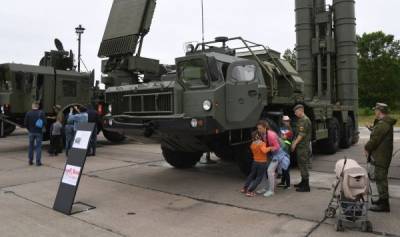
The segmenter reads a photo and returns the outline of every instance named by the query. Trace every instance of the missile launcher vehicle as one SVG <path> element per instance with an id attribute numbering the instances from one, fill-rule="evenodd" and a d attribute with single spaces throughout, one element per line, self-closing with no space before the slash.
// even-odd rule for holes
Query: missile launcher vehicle
<path id="1" fill-rule="evenodd" d="M 358 108 L 356 44 L 354 6 L 354 0 L 333 0 L 333 5 L 327 6 L 325 0 L 296 0 L 297 70 L 281 58 L 279 53 L 261 44 L 252 42 L 241 37 L 218 37 L 213 41 L 187 45 L 186 55 L 176 58 L 176 70 L 162 70 L 163 66 L 156 60 L 141 57 L 140 53 L 144 36 L 148 33 L 155 6 L 155 0 L 114 0 L 110 16 L 98 56 L 105 58 L 102 69 L 106 82 L 113 82 L 106 88 L 105 97 L 108 111 L 103 124 L 107 129 L 140 139 L 145 138 L 160 139 L 163 156 L 168 163 L 177 168 L 193 168 L 205 152 L 213 152 L 222 159 L 235 160 L 243 172 L 248 172 L 252 161 L 249 146 L 251 139 L 251 134 L 258 120 L 267 119 L 274 130 L 278 130 L 282 116 L 289 115 L 295 125 L 296 119 L 292 110 L 295 105 L 300 103 L 305 106 L 305 111 L 312 122 L 312 139 L 315 146 L 324 152 L 333 154 L 340 148 L 347 148 L 358 141 L 357 112 Z"/>

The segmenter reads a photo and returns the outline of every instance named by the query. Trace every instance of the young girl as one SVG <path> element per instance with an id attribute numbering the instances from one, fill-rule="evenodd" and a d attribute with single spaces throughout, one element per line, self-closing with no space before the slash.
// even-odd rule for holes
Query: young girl
<path id="1" fill-rule="evenodd" d="M 268 178 L 268 189 L 264 194 L 265 197 L 269 197 L 273 195 L 274 195 L 275 187 L 276 171 L 278 167 L 279 164 L 283 158 L 283 153 L 284 153 L 280 146 L 279 139 L 277 133 L 270 129 L 267 129 L 266 135 L 265 138 L 267 142 L 271 148 L 271 159 L 272 159 L 269 165 L 267 170 Z"/>
<path id="2" fill-rule="evenodd" d="M 293 131 L 291 125 L 291 121 L 289 116 L 283 116 L 282 125 L 283 123 L 283 125 L 280 130 L 280 140 L 281 148 L 283 149 L 287 156 L 280 162 L 278 170 L 282 170 L 282 177 L 281 182 L 276 186 L 286 189 L 290 188 L 290 176 L 289 169 L 290 165 L 291 145 L 293 137 Z"/>
<path id="3" fill-rule="evenodd" d="M 263 178 L 266 171 L 267 161 L 267 154 L 272 148 L 267 147 L 265 142 L 263 142 L 260 134 L 257 131 L 253 133 L 253 141 L 250 147 L 253 155 L 253 162 L 251 172 L 247 178 L 244 186 L 241 190 L 242 193 L 246 193 L 246 196 L 250 197 L 254 197 L 255 193 L 254 191 L 261 182 Z M 261 124 L 257 126 L 262 126 Z"/>
<path id="4" fill-rule="evenodd" d="M 279 164 L 278 170 L 282 170 L 282 177 L 281 182 L 276 186 L 286 189 L 290 188 L 290 175 L 289 171 L 290 167 L 290 151 L 291 141 L 289 141 L 287 135 L 283 133 L 280 140 L 282 149 L 284 151 L 285 155 Z"/>

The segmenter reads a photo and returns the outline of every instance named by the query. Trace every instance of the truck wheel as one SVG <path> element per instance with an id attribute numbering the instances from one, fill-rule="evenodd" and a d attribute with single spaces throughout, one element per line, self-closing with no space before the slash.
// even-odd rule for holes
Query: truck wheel
<path id="1" fill-rule="evenodd" d="M 337 152 L 339 148 L 339 144 L 341 136 L 340 135 L 340 125 L 338 119 L 333 117 L 333 118 L 329 120 L 328 125 L 328 138 L 323 140 L 319 142 L 319 150 L 326 154 L 333 154 Z"/>
<path id="2" fill-rule="evenodd" d="M 250 148 L 250 144 L 246 143 L 246 144 L 236 146 L 234 150 L 234 158 L 236 161 L 240 170 L 244 175 L 248 175 L 250 173 L 253 160 L 252 158 L 252 154 Z"/>
<path id="3" fill-rule="evenodd" d="M 172 166 L 179 169 L 185 169 L 194 167 L 200 160 L 203 154 L 202 152 L 190 152 L 174 151 L 164 147 L 161 147 L 162 151 L 162 153 L 166 162 Z"/>
<path id="4" fill-rule="evenodd" d="M 10 134 L 15 131 L 16 127 L 17 126 L 8 123 L 4 123 L 3 127 L 4 125 L 4 129 L 3 134 L 5 136 L 11 135 Z M 1 132 L 0 130 L 0 134 L 1 136 Z M 1 130 L 1 126 L 0 128 Z"/>
<path id="5" fill-rule="evenodd" d="M 226 161 L 230 161 L 234 160 L 234 153 L 231 147 L 227 146 L 225 146 L 223 147 L 214 149 L 214 151 L 213 151 L 216 156 L 222 160 Z"/>
<path id="6" fill-rule="evenodd" d="M 357 144 L 359 141 L 359 134 L 358 133 L 356 134 L 353 133 L 353 137 L 352 144 L 353 145 Z"/>
<path id="7" fill-rule="evenodd" d="M 350 117 L 347 123 L 343 125 L 342 134 L 340 142 L 340 147 L 343 148 L 348 148 L 352 145 L 353 141 L 354 133 L 354 124 L 352 119 Z"/>
<path id="8" fill-rule="evenodd" d="M 103 134 L 105 138 L 109 141 L 113 143 L 118 143 L 122 142 L 127 138 L 124 135 L 117 132 L 110 131 L 103 129 Z"/>

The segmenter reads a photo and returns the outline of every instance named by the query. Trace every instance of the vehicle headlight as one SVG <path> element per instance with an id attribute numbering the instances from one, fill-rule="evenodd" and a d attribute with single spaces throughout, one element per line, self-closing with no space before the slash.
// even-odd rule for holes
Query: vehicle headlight
<path id="1" fill-rule="evenodd" d="M 192 128 L 196 128 L 198 126 L 198 122 L 197 119 L 192 119 L 190 123 Z"/>
<path id="2" fill-rule="evenodd" d="M 212 102 L 209 100 L 205 100 L 203 103 L 203 109 L 206 111 L 210 111 L 212 108 Z"/>
<path id="3" fill-rule="evenodd" d="M 109 127 L 110 126 L 114 125 L 113 124 L 113 120 L 112 119 L 108 120 Z"/>
<path id="4" fill-rule="evenodd" d="M 112 104 L 108 105 L 108 112 L 111 113 L 112 113 L 112 105 L 110 105 Z"/>

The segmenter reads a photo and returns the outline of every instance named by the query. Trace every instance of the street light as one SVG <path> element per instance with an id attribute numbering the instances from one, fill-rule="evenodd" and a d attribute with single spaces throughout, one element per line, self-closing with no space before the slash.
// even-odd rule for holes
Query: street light
<path id="1" fill-rule="evenodd" d="M 80 72 L 80 68 L 81 56 L 81 36 L 84 32 L 85 30 L 86 29 L 81 26 L 83 25 L 79 25 L 79 26 L 75 28 L 76 32 L 77 35 L 78 33 L 78 72 Z"/>

